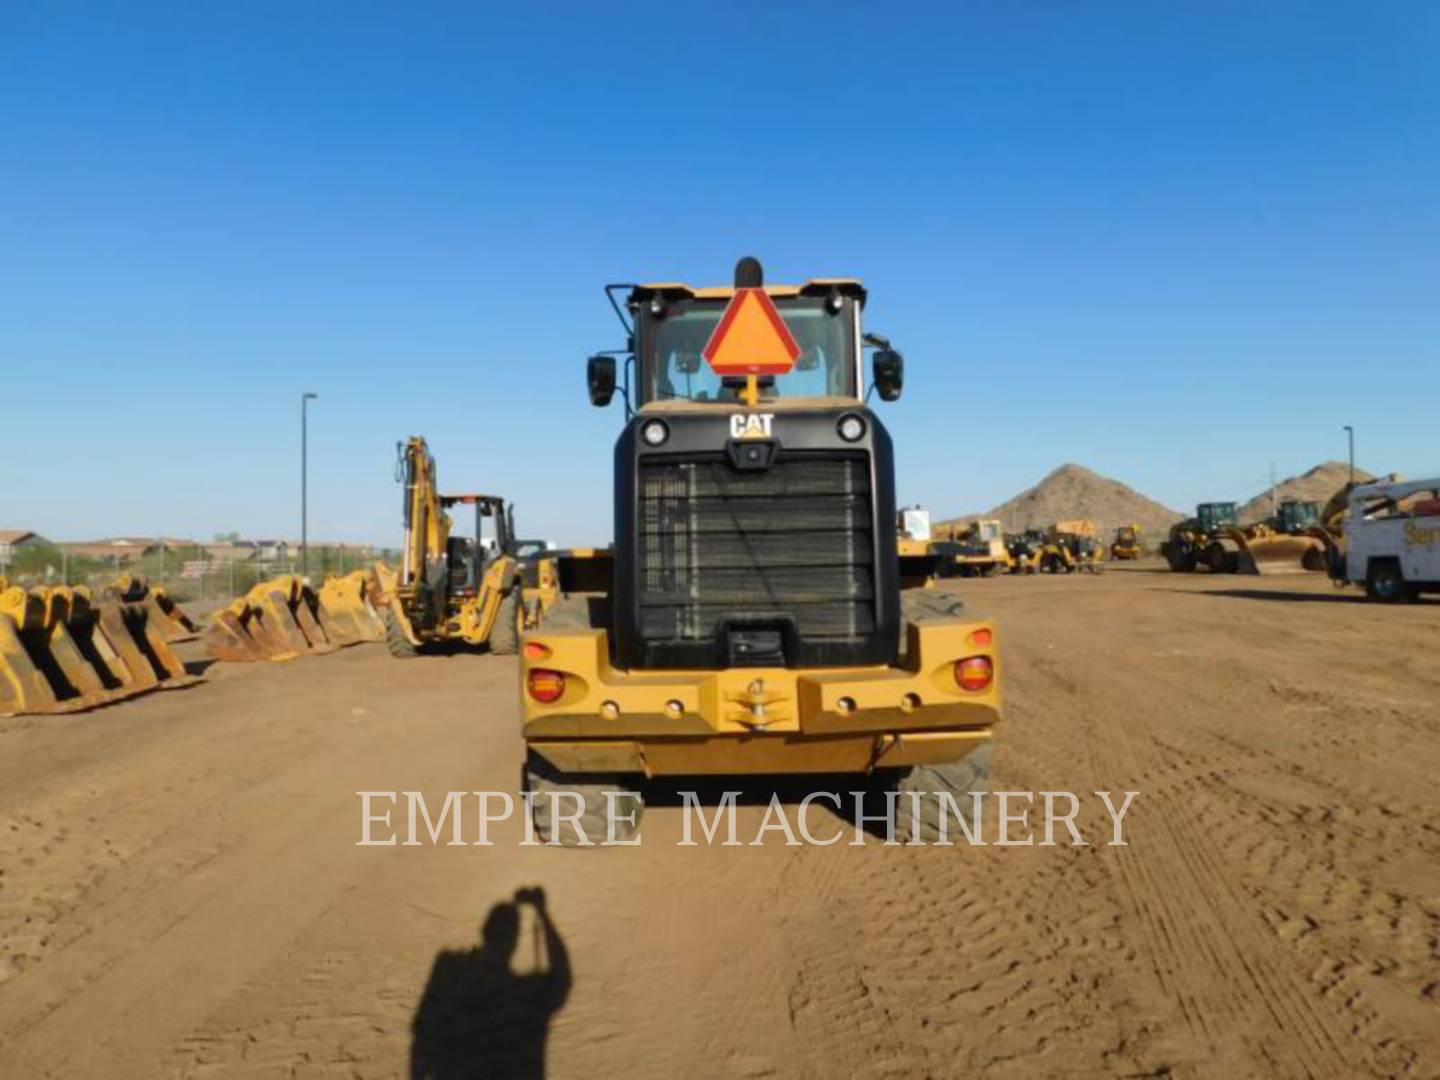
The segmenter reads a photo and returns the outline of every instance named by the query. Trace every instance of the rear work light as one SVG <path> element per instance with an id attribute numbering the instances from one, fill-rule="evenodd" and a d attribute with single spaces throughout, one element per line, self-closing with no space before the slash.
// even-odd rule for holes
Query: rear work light
<path id="1" fill-rule="evenodd" d="M 962 689 L 969 691 L 980 691 L 989 687 L 993 679 L 993 667 L 991 659 L 986 656 L 976 656 L 958 660 L 954 666 L 954 676 L 957 683 Z"/>
<path id="2" fill-rule="evenodd" d="M 533 699 L 542 704 L 551 704 L 559 700 L 564 695 L 566 682 L 564 674 L 550 669 L 535 668 L 528 671 L 527 682 L 528 692 Z"/>

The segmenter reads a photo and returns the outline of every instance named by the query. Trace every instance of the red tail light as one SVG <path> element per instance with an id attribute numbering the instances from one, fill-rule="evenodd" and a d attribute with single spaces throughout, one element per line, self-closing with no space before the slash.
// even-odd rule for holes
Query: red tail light
<path id="1" fill-rule="evenodd" d="M 993 679 L 993 664 L 988 656 L 975 656 L 956 661 L 954 668 L 954 677 L 960 687 L 968 691 L 979 691 L 988 688 Z"/>
<path id="2" fill-rule="evenodd" d="M 527 682 L 528 692 L 533 699 L 542 704 L 551 704 L 559 700 L 564 694 L 566 682 L 564 673 L 542 668 L 535 668 L 528 671 Z"/>

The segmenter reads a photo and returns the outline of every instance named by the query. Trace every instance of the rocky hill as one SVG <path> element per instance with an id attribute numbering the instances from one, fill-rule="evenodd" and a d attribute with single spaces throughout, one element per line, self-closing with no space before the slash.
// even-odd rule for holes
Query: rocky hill
<path id="1" fill-rule="evenodd" d="M 1241 524 L 1247 524 L 1269 517 L 1272 505 L 1271 492 L 1275 494 L 1275 505 L 1284 500 L 1313 501 L 1323 504 L 1348 482 L 1349 468 L 1346 462 L 1328 461 L 1314 467 L 1300 476 L 1288 478 L 1275 485 L 1273 489 L 1268 488 L 1240 506 L 1238 516 Z M 1366 482 L 1376 479 L 1374 475 L 1357 467 L 1354 474 L 1359 482 Z"/>
<path id="2" fill-rule="evenodd" d="M 1150 499 L 1124 484 L 1076 464 L 1065 464 L 1054 470 L 1037 484 L 985 513 L 952 519 L 957 522 L 973 520 L 977 517 L 1000 519 L 1006 532 L 1017 532 L 1027 528 L 1041 528 L 1060 520 L 1086 518 L 1096 522 L 1101 538 L 1108 542 L 1116 526 L 1133 522 L 1140 525 L 1147 545 L 1157 544 L 1168 532 L 1171 525 L 1185 516 Z"/>

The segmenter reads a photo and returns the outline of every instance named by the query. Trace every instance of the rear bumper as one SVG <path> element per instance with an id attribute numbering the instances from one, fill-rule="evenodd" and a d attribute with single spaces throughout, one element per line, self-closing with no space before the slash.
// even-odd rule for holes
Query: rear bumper
<path id="1" fill-rule="evenodd" d="M 604 630 L 534 631 L 527 635 L 521 666 L 523 733 L 531 749 L 567 772 L 640 772 L 650 775 L 757 773 L 866 772 L 875 768 L 958 761 L 989 738 L 1000 716 L 1000 670 L 993 628 L 986 622 L 928 620 L 910 625 L 907 666 L 822 669 L 745 668 L 716 671 L 622 671 L 612 668 Z M 965 691 L 954 680 L 955 661 L 976 655 L 990 658 L 995 676 L 985 690 Z M 565 689 L 558 702 L 544 706 L 526 692 L 530 668 L 546 668 L 565 675 Z"/>

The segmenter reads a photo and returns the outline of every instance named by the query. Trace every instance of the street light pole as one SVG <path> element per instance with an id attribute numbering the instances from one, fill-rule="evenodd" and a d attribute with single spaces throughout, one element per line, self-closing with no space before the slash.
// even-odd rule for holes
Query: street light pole
<path id="1" fill-rule="evenodd" d="M 301 486 L 301 543 L 302 579 L 308 580 L 308 525 L 307 482 L 308 402 L 318 399 L 318 394 L 311 392 L 304 392 L 301 399 L 302 409 Z"/>
<path id="2" fill-rule="evenodd" d="M 1354 428 L 1350 425 L 1344 425 L 1343 430 L 1347 431 L 1348 442 L 1349 485 L 1353 488 L 1355 480 L 1354 451 Z"/>

